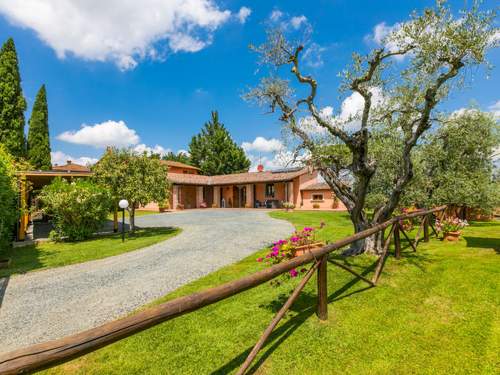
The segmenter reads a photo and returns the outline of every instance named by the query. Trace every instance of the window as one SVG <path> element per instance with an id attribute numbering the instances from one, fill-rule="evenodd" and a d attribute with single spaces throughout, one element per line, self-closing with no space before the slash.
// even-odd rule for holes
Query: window
<path id="1" fill-rule="evenodd" d="M 275 194 L 275 188 L 274 184 L 266 184 L 265 195 L 266 197 L 270 197 L 274 198 Z"/>
<path id="2" fill-rule="evenodd" d="M 313 194 L 312 197 L 312 201 L 323 201 L 323 194 Z"/>

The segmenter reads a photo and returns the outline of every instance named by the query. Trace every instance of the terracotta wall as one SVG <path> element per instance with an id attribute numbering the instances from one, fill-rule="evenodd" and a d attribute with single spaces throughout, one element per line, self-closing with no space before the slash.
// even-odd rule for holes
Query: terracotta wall
<path id="1" fill-rule="evenodd" d="M 168 173 L 187 174 L 199 174 L 198 171 L 199 170 L 189 168 L 173 167 L 174 166 L 170 167 L 169 166 Z"/>
<path id="2" fill-rule="evenodd" d="M 308 210 L 319 209 L 329 209 L 346 210 L 345 206 L 339 201 L 337 201 L 337 207 L 333 207 L 335 201 L 334 198 L 334 194 L 330 190 L 324 189 L 326 190 L 310 190 L 312 191 L 304 190 L 302 192 L 302 205 L 296 206 L 299 208 Z M 313 195 L 318 195 L 323 194 L 323 200 L 319 201 L 312 201 Z M 316 204 L 320 206 L 316 208 L 314 206 Z"/>
<path id="3" fill-rule="evenodd" d="M 274 198 L 265 196 L 265 191 L 266 183 L 262 183 L 256 184 L 256 193 L 255 200 L 259 200 L 261 202 L 272 199 L 280 201 L 284 201 L 286 200 L 285 191 L 285 183 L 274 183 L 275 189 L 275 194 Z"/>
<path id="4" fill-rule="evenodd" d="M 186 185 L 182 186 L 180 195 L 181 195 L 180 199 L 180 203 L 183 204 L 185 209 L 194 208 L 196 208 L 196 186 L 189 186 Z"/>

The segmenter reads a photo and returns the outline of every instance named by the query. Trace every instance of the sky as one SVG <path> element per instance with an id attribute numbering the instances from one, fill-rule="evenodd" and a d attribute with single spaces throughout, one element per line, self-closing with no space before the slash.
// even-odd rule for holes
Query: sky
<path id="1" fill-rule="evenodd" d="M 210 118 L 210 112 L 215 109 L 235 141 L 244 148 L 252 162 L 252 169 L 261 161 L 268 169 L 279 167 L 284 161 L 278 156 L 284 148 L 277 115 L 269 114 L 267 110 L 244 101 L 241 96 L 260 79 L 256 55 L 247 46 L 264 42 L 266 25 L 277 25 L 300 32 L 305 29 L 311 34 L 302 63 L 305 73 L 313 75 L 319 83 L 318 104 L 338 114 L 356 104 L 355 97 L 339 97 L 339 72 L 350 63 L 352 52 L 367 53 L 393 25 L 406 20 L 411 12 L 432 5 L 434 1 L 398 0 L 221 1 L 217 0 L 82 0 L 0 0 L 0 43 L 10 37 L 14 38 L 19 57 L 23 91 L 28 103 L 27 120 L 37 92 L 42 84 L 46 84 L 49 110 L 49 124 L 53 163 L 63 164 L 68 159 L 82 163 L 95 162 L 107 145 L 159 152 L 187 150 L 190 140 Z M 483 70 L 476 71 L 465 89 L 453 93 L 442 107 L 450 112 L 474 104 L 484 110 L 500 112 L 500 69 L 494 68 L 487 77 Z M 500 50 L 489 52 L 489 61 L 494 65 L 500 64 Z M 455 10 L 468 1 L 450 1 Z M 498 3 L 486 0 L 482 6 L 492 8 Z"/>

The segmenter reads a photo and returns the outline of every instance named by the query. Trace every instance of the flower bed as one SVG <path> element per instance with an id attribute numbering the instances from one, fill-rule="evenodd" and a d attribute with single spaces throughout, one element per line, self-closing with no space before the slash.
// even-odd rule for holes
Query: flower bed
<path id="1" fill-rule="evenodd" d="M 258 258 L 256 261 L 266 263 L 269 267 L 289 260 L 297 256 L 304 255 L 307 251 L 324 246 L 324 243 L 316 241 L 316 229 L 312 227 L 305 227 L 300 231 L 296 231 L 289 239 L 282 239 L 276 242 L 271 246 L 269 251 L 264 258 Z M 298 270 L 294 268 L 282 276 L 286 279 L 297 277 L 301 273 L 306 272 L 306 268 L 302 268 Z M 278 285 L 281 283 L 275 279 L 270 283 Z M 326 223 L 322 222 L 320 226 L 320 229 L 324 227 Z"/>

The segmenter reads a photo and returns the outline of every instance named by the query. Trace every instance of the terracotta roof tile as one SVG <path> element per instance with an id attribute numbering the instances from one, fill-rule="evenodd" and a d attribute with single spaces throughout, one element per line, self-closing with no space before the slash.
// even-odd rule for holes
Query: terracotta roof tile
<path id="1" fill-rule="evenodd" d="M 265 182 L 279 182 L 288 181 L 293 179 L 308 172 L 307 168 L 298 170 L 273 172 L 273 171 L 239 173 L 226 175 L 210 176 L 195 175 L 189 174 L 169 173 L 168 177 L 171 182 L 178 184 L 203 185 L 218 185 L 241 184 Z"/>
<path id="2" fill-rule="evenodd" d="M 161 160 L 161 163 L 170 167 L 176 167 L 189 169 L 200 170 L 200 169 L 194 166 L 183 163 L 177 161 L 167 160 Z"/>
<path id="3" fill-rule="evenodd" d="M 90 172 L 90 169 L 86 166 L 81 165 L 73 163 L 69 163 L 65 165 L 55 166 L 51 167 L 53 171 L 61 171 L 80 172 Z"/>
<path id="4" fill-rule="evenodd" d="M 315 183 L 301 188 L 301 190 L 307 190 L 305 191 L 314 190 L 331 190 L 331 189 L 327 183 Z"/>

